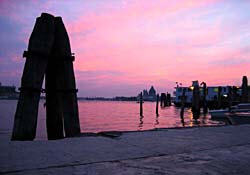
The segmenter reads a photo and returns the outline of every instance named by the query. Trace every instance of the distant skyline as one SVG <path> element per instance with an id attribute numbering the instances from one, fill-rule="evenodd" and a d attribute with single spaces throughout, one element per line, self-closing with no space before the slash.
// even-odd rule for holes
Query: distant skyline
<path id="1" fill-rule="evenodd" d="M 0 82 L 5 85 L 14 85 L 19 87 L 25 59 L 21 58 L 23 51 L 27 49 L 28 40 L 34 26 L 36 17 L 45 12 L 62 17 L 70 38 L 72 51 L 76 57 L 74 64 L 77 86 L 79 90 L 78 96 L 101 96 L 105 97 L 124 96 L 134 96 L 144 89 L 148 89 L 153 85 L 157 92 L 170 92 L 174 91 L 175 82 L 179 82 L 186 86 L 190 85 L 193 80 L 205 81 L 208 86 L 217 85 L 241 85 L 241 80 L 243 75 L 250 77 L 250 0 L 183 0 L 179 1 L 173 0 L 101 0 L 70 1 L 64 0 L 59 1 L 51 0 L 28 0 L 24 1 L 16 0 L 0 0 Z"/>

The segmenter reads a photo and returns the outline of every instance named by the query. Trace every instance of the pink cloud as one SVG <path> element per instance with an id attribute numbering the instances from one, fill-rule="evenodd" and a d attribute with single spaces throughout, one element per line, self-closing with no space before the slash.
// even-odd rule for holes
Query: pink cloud
<path id="1" fill-rule="evenodd" d="M 250 36 L 248 30 L 250 23 L 246 23 L 246 18 L 237 13 L 229 15 L 228 11 L 234 11 L 234 4 L 229 2 L 227 8 L 221 9 L 225 2 L 221 0 L 208 0 L 202 1 L 198 0 L 170 1 L 161 0 L 153 1 L 141 1 L 129 0 L 127 1 L 115 1 L 119 4 L 109 3 L 99 4 L 101 2 L 95 1 L 85 3 L 97 3 L 97 4 L 89 9 L 77 6 L 73 3 L 68 3 L 68 8 L 60 9 L 55 6 L 56 2 L 45 3 L 40 9 L 48 11 L 62 16 L 69 34 L 72 46 L 72 50 L 76 55 L 76 59 L 74 63 L 78 83 L 82 89 L 98 88 L 111 86 L 126 85 L 130 88 L 134 88 L 138 91 L 143 85 L 148 86 L 152 84 L 161 89 L 170 89 L 174 86 L 174 82 L 178 81 L 188 85 L 194 80 L 206 81 L 210 84 L 234 84 L 241 80 L 241 76 L 250 74 L 248 61 L 249 55 L 248 49 Z M 34 14 L 39 15 L 38 11 L 31 11 L 26 19 L 33 18 L 28 22 L 22 19 L 22 15 L 13 14 L 12 18 L 24 25 L 23 33 L 27 40 L 30 31 L 25 30 L 32 27 L 34 20 Z M 22 11 L 25 9 L 22 4 L 18 8 L 13 4 L 9 7 Z M 8 11 L 0 12 L 1 15 L 8 15 Z M 74 7 L 78 9 L 74 10 L 69 10 Z"/>

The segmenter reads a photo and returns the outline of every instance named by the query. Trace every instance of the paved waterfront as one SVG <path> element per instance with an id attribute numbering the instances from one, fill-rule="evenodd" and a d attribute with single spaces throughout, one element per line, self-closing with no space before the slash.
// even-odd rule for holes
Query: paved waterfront
<path id="1" fill-rule="evenodd" d="M 75 138 L 52 141 L 14 142 L 8 141 L 9 136 L 3 133 L 0 134 L 0 174 L 13 174 L 17 175 L 24 174 L 58 174 L 62 175 L 75 174 L 83 175 L 88 174 L 92 175 L 99 174 L 124 174 L 128 175 L 133 174 L 193 174 L 250 174 L 250 125 L 237 125 L 235 126 L 209 127 L 203 127 L 180 129 L 166 129 L 155 131 L 133 132 L 122 133 L 119 137 L 93 136 L 86 136 Z"/>

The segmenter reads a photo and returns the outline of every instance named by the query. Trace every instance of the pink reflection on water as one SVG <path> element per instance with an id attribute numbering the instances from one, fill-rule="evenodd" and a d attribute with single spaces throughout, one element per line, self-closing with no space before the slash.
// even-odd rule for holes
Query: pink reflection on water
<path id="1" fill-rule="evenodd" d="M 128 131 L 145 130 L 157 128 L 161 128 L 184 127 L 210 125 L 217 125 L 222 123 L 215 122 L 210 120 L 210 115 L 202 115 L 198 120 L 194 120 L 190 109 L 186 109 L 184 113 L 184 121 L 181 120 L 180 115 L 180 109 L 173 106 L 159 109 L 159 117 L 155 113 L 155 103 L 151 102 L 145 102 L 143 105 L 143 116 L 141 117 L 139 113 L 139 104 L 135 102 L 124 102 L 102 101 L 78 101 L 79 106 L 80 122 L 82 132 L 89 132 L 112 131 Z"/>
<path id="2" fill-rule="evenodd" d="M 186 109 L 184 113 L 184 120 L 182 123 L 180 116 L 180 109 L 173 106 L 164 108 L 159 108 L 159 116 L 156 116 L 155 111 L 155 103 L 147 102 L 143 103 L 143 107 L 144 113 L 143 117 L 140 117 L 139 110 L 139 104 L 135 102 L 127 102 L 105 101 L 78 101 L 79 109 L 79 113 L 81 125 L 81 131 L 84 132 L 116 131 L 129 131 L 144 130 L 158 128 L 186 127 L 193 126 L 214 125 L 223 124 L 223 122 L 220 123 L 215 121 L 211 121 L 209 115 L 205 116 L 201 115 L 197 121 L 193 120 L 192 113 L 190 109 Z M 9 133 L 7 134 L 11 135 L 16 107 L 17 101 L 15 100 L 0 100 L 0 111 L 1 109 L 0 118 L 0 132 Z M 45 101 L 40 99 L 39 107 L 38 120 L 36 136 L 36 140 L 47 140 L 46 127 L 46 109 L 43 105 Z"/>

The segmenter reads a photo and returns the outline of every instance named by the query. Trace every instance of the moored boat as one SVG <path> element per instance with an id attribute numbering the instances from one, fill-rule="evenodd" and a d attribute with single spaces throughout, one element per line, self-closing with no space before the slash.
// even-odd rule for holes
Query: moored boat
<path id="1" fill-rule="evenodd" d="M 209 112 L 210 114 L 212 119 L 224 119 L 228 117 L 229 115 L 233 115 L 232 116 L 237 114 L 238 116 L 241 113 L 246 113 L 250 114 L 250 103 L 241 103 L 237 105 L 230 108 L 231 109 L 227 108 L 226 109 L 210 110 Z"/>

